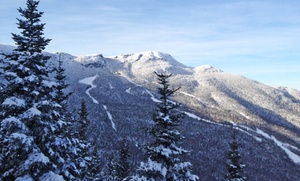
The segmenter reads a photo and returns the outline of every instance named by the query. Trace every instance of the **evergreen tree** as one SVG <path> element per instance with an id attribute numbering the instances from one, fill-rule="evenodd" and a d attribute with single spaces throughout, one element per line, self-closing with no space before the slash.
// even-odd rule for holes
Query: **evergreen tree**
<path id="1" fill-rule="evenodd" d="M 148 155 L 148 159 L 147 162 L 142 162 L 139 168 L 141 174 L 132 178 L 132 180 L 152 180 L 150 181 L 159 180 L 163 181 L 176 180 L 181 181 L 192 180 L 196 180 L 199 178 L 191 173 L 191 166 L 192 166 L 190 162 L 184 162 L 180 160 L 180 156 L 187 153 L 188 151 L 182 148 L 177 146 L 177 145 L 183 138 L 178 129 L 179 124 L 184 114 L 178 113 L 179 104 L 171 102 L 169 99 L 179 88 L 175 89 L 170 89 L 169 79 L 171 75 L 160 74 L 156 73 L 158 77 L 158 83 L 162 86 L 158 88 L 158 92 L 160 96 L 160 101 L 157 106 L 153 119 L 154 123 L 153 127 L 148 132 L 154 137 L 154 142 L 146 146 L 146 150 Z"/>
<path id="2" fill-rule="evenodd" d="M 75 164 L 77 166 L 78 170 L 78 178 L 76 179 L 83 180 L 94 180 L 94 178 L 100 173 L 96 173 L 96 171 L 91 172 L 93 169 L 93 167 L 97 167 L 99 163 L 96 161 L 100 160 L 98 158 L 98 154 L 93 154 L 93 151 L 92 146 L 89 142 L 87 136 L 87 130 L 90 123 L 89 119 L 88 118 L 88 113 L 85 101 L 83 99 L 81 102 L 81 107 L 78 113 L 79 117 L 79 118 L 74 126 L 75 126 L 75 133 L 73 138 L 72 141 L 76 148 Z M 97 175 L 92 175 L 95 174 Z"/>
<path id="3" fill-rule="evenodd" d="M 60 136 L 56 141 L 58 143 L 56 146 L 57 151 L 62 154 L 62 163 L 60 163 L 58 168 L 59 172 L 63 175 L 66 180 L 95 180 L 99 179 L 100 171 L 100 160 L 96 145 L 90 144 L 87 137 L 87 130 L 90 123 L 88 117 L 88 113 L 85 101 L 82 100 L 80 109 L 78 113 L 79 119 L 75 121 L 71 114 L 67 110 L 67 100 L 72 93 L 65 93 L 65 89 L 69 86 L 66 82 L 65 70 L 62 65 L 63 62 L 60 53 L 58 63 L 58 67 L 53 70 L 56 72 L 55 79 L 57 83 L 55 87 L 55 93 L 53 97 L 61 106 L 58 111 L 60 116 L 60 126 L 56 134 Z"/>
<path id="4" fill-rule="evenodd" d="M 64 114 L 69 111 L 67 111 L 67 102 L 68 98 L 72 95 L 72 92 L 66 93 L 65 92 L 66 88 L 70 85 L 66 83 L 65 67 L 64 69 L 63 66 L 63 61 L 61 58 L 61 53 L 59 53 L 58 66 L 55 68 L 54 69 L 55 73 L 55 77 L 54 77 L 57 83 L 55 87 L 55 93 L 54 98 L 57 103 L 61 105 L 61 107 L 59 110 L 61 114 Z"/>
<path id="5" fill-rule="evenodd" d="M 58 126 L 55 132 L 56 137 L 54 142 L 53 142 L 52 146 L 55 151 L 51 156 L 51 157 L 56 165 L 56 172 L 62 175 L 65 180 L 76 180 L 77 177 L 79 177 L 79 169 L 76 165 L 75 159 L 77 156 L 77 150 L 80 150 L 79 145 L 74 144 L 72 141 L 72 126 L 74 122 L 74 119 L 67 109 L 68 106 L 67 101 L 70 96 L 71 96 L 72 92 L 66 93 L 66 89 L 70 85 L 66 84 L 66 79 L 65 70 L 63 67 L 63 62 L 61 58 L 60 53 L 59 55 L 58 66 L 54 70 L 55 74 L 54 78 L 56 82 L 53 93 L 53 100 L 60 105 L 56 110 L 57 113 L 55 119 L 57 120 Z"/>
<path id="6" fill-rule="evenodd" d="M 63 179 L 60 175 L 54 173 L 56 166 L 50 158 L 54 151 L 51 147 L 51 143 L 55 140 L 54 132 L 58 126 L 54 118 L 58 113 L 54 110 L 61 105 L 53 101 L 52 96 L 54 82 L 50 81 L 49 74 L 50 70 L 47 68 L 46 63 L 49 57 L 42 54 L 42 52 L 51 40 L 43 37 L 44 24 L 39 21 L 43 13 L 36 10 L 40 1 L 31 0 L 27 0 L 25 9 L 19 8 L 18 10 L 23 18 L 18 20 L 17 26 L 21 31 L 21 35 L 12 34 L 12 37 L 18 47 L 9 55 L 5 55 L 5 59 L 3 65 L 4 76 L 7 84 L 1 88 L 0 119 L 1 122 L 0 127 L 0 176 L 2 180 L 26 180 L 24 179 L 41 180 L 46 179 L 50 177 L 57 180 Z"/>
<path id="7" fill-rule="evenodd" d="M 103 179 L 106 181 L 117 181 L 118 179 L 116 175 L 116 171 L 117 165 L 113 152 L 107 159 L 107 165 L 106 163 L 107 171 Z"/>
<path id="8" fill-rule="evenodd" d="M 234 129 L 233 128 L 232 141 L 229 143 L 230 149 L 227 154 L 228 158 L 228 160 L 226 163 L 228 174 L 227 172 L 225 181 L 244 181 L 248 178 L 242 175 L 244 167 L 246 166 L 240 162 L 241 157 L 239 149 L 239 144 L 236 137 L 236 130 Z"/>
<path id="9" fill-rule="evenodd" d="M 81 140 L 87 140 L 87 130 L 90 123 L 89 119 L 88 118 L 88 113 L 85 101 L 82 98 L 81 104 L 81 108 L 78 114 L 79 116 L 79 118 L 77 122 L 78 126 L 76 133 L 78 138 Z"/>
<path id="10" fill-rule="evenodd" d="M 127 139 L 123 139 L 121 143 L 121 147 L 119 151 L 119 159 L 116 166 L 116 177 L 117 177 L 119 181 L 121 181 L 128 177 L 129 173 L 130 165 L 128 159 L 130 156 L 129 151 L 128 144 L 126 140 Z"/>
<path id="11" fill-rule="evenodd" d="M 102 180 L 101 175 L 101 159 L 100 159 L 97 147 L 95 143 L 93 143 L 92 146 L 92 154 L 91 152 L 92 159 L 91 168 L 89 169 L 89 173 L 87 177 L 87 180 L 99 181 Z"/>

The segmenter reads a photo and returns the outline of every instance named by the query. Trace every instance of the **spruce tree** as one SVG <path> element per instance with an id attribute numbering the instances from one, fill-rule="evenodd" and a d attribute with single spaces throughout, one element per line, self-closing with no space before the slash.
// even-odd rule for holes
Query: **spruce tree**
<path id="1" fill-rule="evenodd" d="M 88 111 L 84 100 L 81 101 L 81 105 L 80 109 L 78 113 L 79 118 L 75 121 L 71 113 L 68 113 L 67 106 L 67 101 L 69 97 L 72 93 L 66 93 L 65 89 L 69 86 L 66 82 L 65 70 L 62 65 L 63 62 L 61 58 L 61 54 L 59 54 L 58 66 L 54 69 L 55 73 L 56 86 L 55 87 L 55 93 L 53 97 L 61 106 L 58 111 L 60 118 L 60 126 L 56 134 L 60 136 L 59 137 L 56 142 L 61 144 L 56 145 L 57 152 L 61 153 L 61 157 L 62 163 L 59 164 L 58 171 L 63 175 L 66 180 L 95 180 L 99 179 L 100 171 L 100 158 L 96 146 L 89 143 L 87 135 L 87 130 L 90 123 L 88 116 Z"/>
<path id="2" fill-rule="evenodd" d="M 228 173 L 226 175 L 225 180 L 228 181 L 245 181 L 247 178 L 244 176 L 242 174 L 245 167 L 245 165 L 239 161 L 242 158 L 240 154 L 239 147 L 240 146 L 237 140 L 236 135 L 236 129 L 233 129 L 232 140 L 233 141 L 229 142 L 230 149 L 227 154 L 228 158 L 228 160 L 226 163 Z"/>
<path id="3" fill-rule="evenodd" d="M 3 67 L 4 76 L 7 84 L 1 88 L 0 119 L 1 122 L 0 127 L 0 176 L 2 180 L 26 180 L 24 179 L 41 180 L 51 178 L 58 180 L 63 178 L 54 172 L 56 166 L 50 158 L 54 151 L 51 147 L 51 143 L 55 140 L 54 132 L 58 126 L 53 118 L 56 114 L 55 109 L 60 105 L 52 100 L 53 85 L 56 84 L 50 80 L 49 75 L 50 70 L 47 68 L 46 63 L 49 57 L 42 54 L 42 52 L 51 40 L 43 37 L 44 23 L 39 22 L 44 12 L 40 12 L 36 9 L 40 1 L 31 0 L 27 0 L 25 9 L 19 8 L 18 10 L 23 18 L 18 20 L 17 26 L 21 31 L 21 35 L 12 34 L 12 38 L 18 47 L 10 54 L 5 56 Z"/>
<path id="4" fill-rule="evenodd" d="M 87 175 L 87 180 L 98 181 L 102 180 L 101 171 L 101 161 L 98 151 L 98 149 L 95 143 L 92 143 L 92 150 L 91 155 L 92 159 L 91 164 L 91 168 L 89 170 L 88 177 Z"/>
<path id="5" fill-rule="evenodd" d="M 72 126 L 74 122 L 74 119 L 71 114 L 68 110 L 68 104 L 67 102 L 69 97 L 71 96 L 72 92 L 66 92 L 67 87 L 70 85 L 66 83 L 65 69 L 63 67 L 63 62 L 61 58 L 61 54 L 59 54 L 58 65 L 54 69 L 55 74 L 54 79 L 56 83 L 54 86 L 53 96 L 53 100 L 59 104 L 60 106 L 55 110 L 57 113 L 55 118 L 57 121 L 58 126 L 55 132 L 56 137 L 54 142 L 53 142 L 52 146 L 55 151 L 51 156 L 51 157 L 56 165 L 56 172 L 62 175 L 65 180 L 76 180 L 79 175 L 79 168 L 77 167 L 75 158 L 78 157 L 77 152 L 80 149 L 78 144 L 77 146 L 72 140 Z"/>
<path id="6" fill-rule="evenodd" d="M 98 165 L 95 165 L 98 159 L 94 158 L 99 155 L 93 155 L 92 145 L 89 143 L 87 135 L 87 130 L 90 123 L 89 119 L 88 118 L 88 113 L 85 101 L 82 99 L 81 103 L 81 107 L 78 113 L 79 117 L 74 125 L 75 127 L 75 133 L 73 139 L 72 137 L 72 141 L 76 148 L 76 154 L 74 159 L 76 167 L 78 168 L 78 178 L 76 179 L 83 180 L 94 180 L 95 177 L 94 173 L 97 175 L 97 173 L 91 171 L 93 167 Z"/>
<path id="7" fill-rule="evenodd" d="M 61 107 L 59 110 L 61 114 L 66 114 L 67 110 L 67 102 L 68 98 L 72 95 L 72 92 L 67 93 L 65 92 L 68 86 L 70 85 L 66 83 L 65 67 L 64 69 L 63 66 L 63 61 L 61 57 L 61 53 L 59 53 L 58 65 L 55 69 L 54 67 L 55 77 L 54 77 L 55 79 L 57 84 L 55 86 L 55 93 L 54 98 L 57 103 L 61 105 Z"/>
<path id="8" fill-rule="evenodd" d="M 129 159 L 128 161 L 129 157 L 130 157 L 128 144 L 126 139 L 123 139 L 121 143 L 121 147 L 119 151 L 119 158 L 116 167 L 116 176 L 118 179 L 118 181 L 121 181 L 128 177 L 130 168 Z"/>
<path id="9" fill-rule="evenodd" d="M 178 112 L 177 108 L 179 107 L 179 104 L 170 101 L 170 97 L 180 88 L 174 89 L 170 89 L 169 79 L 172 75 L 160 74 L 156 73 L 160 87 L 158 88 L 158 92 L 160 96 L 160 100 L 155 111 L 153 119 L 154 123 L 153 127 L 149 131 L 150 135 L 152 135 L 155 141 L 145 147 L 148 155 L 148 159 L 146 162 L 142 162 L 139 168 L 140 175 L 133 177 L 132 181 L 133 180 L 159 180 L 163 181 L 176 180 L 181 181 L 191 180 L 196 180 L 199 178 L 191 173 L 191 166 L 192 166 L 190 162 L 185 162 L 180 160 L 180 156 L 185 155 L 188 151 L 182 148 L 177 145 L 183 138 L 179 131 L 178 127 L 181 120 L 184 114 Z"/>
<path id="10" fill-rule="evenodd" d="M 74 151 L 76 147 L 71 143 L 70 136 L 65 130 L 71 117 L 67 113 L 67 99 L 70 94 L 64 94 L 64 89 L 68 86 L 65 82 L 64 69 L 62 69 L 61 62 L 56 70 L 55 81 L 51 81 L 49 74 L 53 71 L 45 65 L 49 57 L 41 54 L 50 40 L 42 37 L 43 33 L 44 24 L 40 23 L 40 19 L 43 13 L 36 10 L 40 1 L 27 0 L 27 9 L 18 8 L 24 20 L 18 18 L 18 28 L 22 30 L 20 35 L 12 34 L 17 46 L 11 55 L 5 55 L 5 59 L 3 65 L 3 71 L 7 83 L 1 90 L 0 133 L 0 141 L 2 146 L 0 149 L 0 175 L 2 180 L 63 180 L 63 176 L 66 180 L 74 180 L 78 171 L 73 159 L 76 153 Z"/>
<path id="11" fill-rule="evenodd" d="M 77 122 L 78 126 L 76 134 L 78 134 L 77 137 L 81 140 L 87 140 L 87 130 L 90 123 L 89 119 L 88 118 L 88 113 L 85 101 L 83 98 L 81 102 L 81 107 L 79 113 L 78 111 L 79 118 Z"/>

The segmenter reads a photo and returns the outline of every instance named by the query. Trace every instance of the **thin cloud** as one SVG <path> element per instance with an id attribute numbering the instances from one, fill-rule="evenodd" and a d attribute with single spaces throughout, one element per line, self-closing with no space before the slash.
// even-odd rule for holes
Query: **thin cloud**
<path id="1" fill-rule="evenodd" d="M 45 11 L 42 21 L 46 23 L 45 36 L 53 39 L 47 48 L 48 52 L 63 51 L 76 55 L 99 53 L 106 55 L 115 55 L 125 53 L 132 53 L 153 50 L 165 52 L 170 54 L 183 63 L 189 66 L 198 66 L 204 64 L 210 64 L 226 71 L 249 73 L 258 73 L 264 71 L 269 73 L 278 72 L 284 73 L 296 70 L 297 66 L 290 67 L 280 63 L 288 62 L 292 64 L 299 60 L 300 36 L 299 1 L 293 1 L 285 2 L 277 0 L 268 1 L 242 1 L 238 0 L 222 1 L 182 1 L 176 0 L 172 1 L 168 0 L 164 1 L 132 0 L 125 1 L 107 0 L 99 1 L 95 0 L 79 1 L 68 0 L 60 1 L 45 0 L 40 2 L 41 11 Z M 15 24 L 18 13 L 16 9 L 11 19 L 5 18 L 9 16 L 8 11 L 0 16 L 3 20 L 0 40 L 6 44 L 10 44 L 10 33 L 16 30 Z M 25 6 L 17 0 L 12 0 L 9 6 L 4 5 L 0 7 Z M 259 61 L 269 63 L 268 67 Z M 263 68 L 255 68 L 259 63 Z M 274 65 L 274 61 L 279 61 L 278 65 Z"/>

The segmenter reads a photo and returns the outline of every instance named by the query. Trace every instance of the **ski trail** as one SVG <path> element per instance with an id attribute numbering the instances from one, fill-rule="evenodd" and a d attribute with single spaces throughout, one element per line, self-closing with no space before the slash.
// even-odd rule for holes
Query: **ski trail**
<path id="1" fill-rule="evenodd" d="M 289 144 L 285 143 L 282 142 L 278 140 L 273 136 L 268 134 L 257 128 L 256 127 L 256 132 L 266 138 L 274 141 L 276 145 L 282 149 L 294 163 L 299 164 L 300 164 L 300 156 L 294 153 L 287 148 L 288 146 L 289 148 Z M 292 145 L 291 146 L 292 148 Z"/>
<path id="2" fill-rule="evenodd" d="M 197 120 L 212 124 L 221 126 L 225 126 L 219 123 L 214 122 L 206 119 L 201 118 L 197 116 L 196 115 L 189 112 L 184 112 L 186 111 L 182 112 L 189 117 Z"/>
<path id="3" fill-rule="evenodd" d="M 112 118 L 112 117 L 111 113 L 107 110 L 107 106 L 105 105 L 103 105 L 103 107 L 105 110 L 109 119 L 111 122 L 112 128 L 116 131 L 117 131 L 116 128 L 116 126 Z"/>
<path id="4" fill-rule="evenodd" d="M 89 77 L 79 80 L 79 84 L 80 83 L 86 84 L 90 86 L 91 87 L 86 90 L 86 94 L 90 97 L 95 104 L 99 104 L 99 102 L 94 98 L 90 95 L 90 90 L 93 90 L 91 89 L 96 88 L 96 85 L 93 84 L 93 82 L 98 76 L 99 75 L 94 75 L 96 76 Z"/>
<path id="5" fill-rule="evenodd" d="M 150 95 L 153 102 L 159 103 L 162 102 L 154 97 L 154 96 L 149 90 L 145 89 L 148 94 Z"/>
<path id="6" fill-rule="evenodd" d="M 270 140 L 273 140 L 276 145 L 283 150 L 294 163 L 299 164 L 300 164 L 300 156 L 296 154 L 289 149 L 290 148 L 294 149 L 298 151 L 300 150 L 296 147 L 287 143 L 283 143 L 273 136 L 268 134 L 257 128 L 254 130 L 246 126 L 242 125 L 237 125 L 233 124 L 235 125 L 235 129 L 245 133 L 246 134 L 254 138 L 256 141 L 261 142 L 262 140 L 263 139 L 255 135 L 256 134 Z M 210 120 L 204 119 L 201 118 L 192 113 L 183 111 L 184 114 L 191 118 L 208 123 L 220 126 L 230 127 L 227 125 L 221 123 L 217 123 Z M 161 102 L 160 100 L 156 99 L 152 93 L 148 90 L 146 88 L 146 92 L 151 96 L 152 101 L 157 103 Z M 185 92 L 179 92 L 185 95 L 196 99 L 199 101 L 201 101 L 200 99 L 193 95 L 189 94 Z M 130 94 L 130 88 L 125 91 Z M 244 116 L 247 118 L 250 118 L 242 113 L 240 114 Z M 117 130 L 114 128 L 114 124 L 112 121 L 112 125 L 115 130 Z M 132 82 L 132 83 L 136 84 L 133 82 Z M 136 85 L 139 86 L 141 85 Z"/>
<path id="7" fill-rule="evenodd" d="M 257 133 L 256 132 L 250 128 L 246 126 L 242 125 L 239 125 L 232 123 L 233 124 L 235 129 L 240 131 L 254 138 L 256 141 L 261 142 L 262 142 L 262 138 L 259 137 L 253 134 Z"/>
<path id="8" fill-rule="evenodd" d="M 191 97 L 195 99 L 200 102 L 202 102 L 201 99 L 200 99 L 197 97 L 191 94 L 184 92 L 180 91 L 179 93 L 180 93 L 186 96 Z"/>
<path id="9" fill-rule="evenodd" d="M 287 143 L 284 143 L 280 141 L 272 135 L 270 135 L 257 128 L 254 130 L 246 126 L 242 125 L 239 126 L 234 124 L 235 125 L 235 129 L 245 133 L 250 136 L 254 138 L 256 141 L 261 142 L 262 140 L 262 138 L 258 138 L 260 137 L 254 135 L 255 133 L 267 139 L 272 140 L 273 140 L 276 145 L 283 150 L 294 163 L 299 164 L 300 164 L 300 156 L 291 151 L 289 148 L 292 148 L 299 151 L 299 149 L 298 148 Z M 187 112 L 182 112 L 185 114 L 189 117 L 195 119 L 208 123 L 213 124 L 220 126 L 224 126 L 228 127 L 228 125 L 224 125 L 220 123 L 216 123 L 212 121 L 204 119 L 201 118 L 191 113 Z"/>

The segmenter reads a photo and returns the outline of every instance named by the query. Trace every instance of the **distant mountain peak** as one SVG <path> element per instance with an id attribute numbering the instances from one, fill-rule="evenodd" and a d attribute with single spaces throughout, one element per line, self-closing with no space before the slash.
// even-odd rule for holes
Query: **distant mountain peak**
<path id="1" fill-rule="evenodd" d="M 144 61 L 142 62 L 151 61 L 156 61 L 160 60 L 169 62 L 173 64 L 179 64 L 182 66 L 184 65 L 182 64 L 177 61 L 169 54 L 157 51 L 145 51 L 147 52 L 143 52 L 131 54 L 124 54 L 116 56 L 114 58 L 125 61 L 131 62 L 131 63 L 139 61 Z"/>
<path id="2" fill-rule="evenodd" d="M 144 58 L 142 59 L 151 60 L 175 60 L 170 54 L 164 53 L 157 51 L 146 51 L 148 52 L 143 52 L 138 54 Z"/>
<path id="3" fill-rule="evenodd" d="M 224 72 L 220 69 L 218 69 L 210 65 L 202 65 L 204 66 L 200 66 L 196 67 L 193 69 L 195 73 L 209 73 Z"/>
<path id="4" fill-rule="evenodd" d="M 75 61 L 79 62 L 83 65 L 87 67 L 93 66 L 94 67 L 101 67 L 105 66 L 105 63 L 104 58 L 102 54 L 97 54 L 93 55 L 79 56 L 78 56 L 74 59 Z"/>

